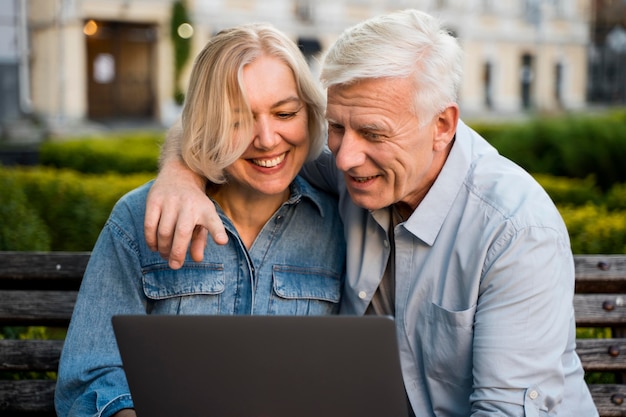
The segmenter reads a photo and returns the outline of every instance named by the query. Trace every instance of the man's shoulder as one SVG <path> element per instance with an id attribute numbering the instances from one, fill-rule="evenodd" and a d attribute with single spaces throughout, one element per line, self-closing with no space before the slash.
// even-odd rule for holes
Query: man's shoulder
<path id="1" fill-rule="evenodd" d="M 500 213 L 504 219 L 513 220 L 521 227 L 526 226 L 554 226 L 556 222 L 561 223 L 560 214 L 550 197 L 540 184 L 526 171 L 511 161 L 499 155 L 487 157 L 482 161 L 477 161 L 466 181 L 468 192 L 476 197 L 484 204 L 488 205 Z"/>

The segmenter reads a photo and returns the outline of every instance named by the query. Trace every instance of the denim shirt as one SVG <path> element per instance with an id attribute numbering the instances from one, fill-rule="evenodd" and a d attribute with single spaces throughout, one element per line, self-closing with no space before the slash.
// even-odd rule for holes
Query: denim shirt
<path id="1" fill-rule="evenodd" d="M 133 407 L 111 325 L 111 316 L 121 314 L 325 315 L 338 313 L 345 270 L 345 243 L 335 198 L 314 189 L 298 176 L 291 185 L 291 196 L 267 222 L 250 249 L 246 249 L 230 220 L 217 208 L 229 235 L 229 243 L 217 246 L 209 236 L 202 263 L 193 262 L 188 252 L 185 264 L 178 270 L 172 270 L 157 252 L 152 252 L 146 245 L 143 231 L 146 200 L 151 182 L 128 193 L 116 204 L 97 241 L 84 276 L 62 353 L 55 398 L 55 405 L 59 417 L 109 416 L 123 409 Z"/>
<path id="2" fill-rule="evenodd" d="M 491 416 L 526 417 L 593 417 L 598 415 L 584 378 L 584 372 L 575 350 L 574 293 L 574 265 L 567 229 L 557 209 L 545 192 L 528 173 L 502 156 L 478 134 L 460 121 L 453 146 L 441 172 L 423 200 L 409 218 L 394 228 L 395 266 L 395 319 L 404 383 L 414 414 L 419 417 L 478 417 Z M 381 280 L 391 252 L 389 238 L 390 210 L 386 208 L 370 211 L 356 206 L 351 200 L 341 173 L 337 171 L 332 155 L 327 151 L 313 164 L 307 164 L 302 174 L 315 185 L 337 192 L 348 246 L 346 286 L 342 299 L 341 314 L 363 315 Z"/>

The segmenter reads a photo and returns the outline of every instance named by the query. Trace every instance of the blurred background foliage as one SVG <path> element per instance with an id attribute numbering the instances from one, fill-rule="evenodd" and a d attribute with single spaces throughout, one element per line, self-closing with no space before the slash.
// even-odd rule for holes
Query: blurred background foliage
<path id="1" fill-rule="evenodd" d="M 34 167 L 0 166 L 0 250 L 56 250 L 79 251 L 91 250 L 114 204 L 123 194 L 156 177 L 158 154 L 166 132 L 152 131 L 113 134 L 106 136 L 47 141 L 39 148 L 39 165 Z M 595 115 L 569 115 L 558 117 L 537 117 L 530 120 L 514 122 L 467 122 L 503 154 L 530 172 L 546 190 L 559 209 L 569 230 L 573 252 L 577 254 L 596 253 L 626 253 L 626 108 Z"/>

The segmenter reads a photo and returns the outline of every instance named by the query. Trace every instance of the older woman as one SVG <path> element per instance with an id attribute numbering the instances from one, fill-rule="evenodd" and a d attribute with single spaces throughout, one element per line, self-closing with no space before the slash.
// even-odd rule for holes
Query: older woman
<path id="1" fill-rule="evenodd" d="M 318 155 L 324 144 L 323 97 L 296 45 L 272 26 L 254 24 L 223 31 L 210 40 L 195 61 L 180 125 L 174 129 L 181 138 L 181 158 L 188 166 L 208 180 L 207 195 L 214 203 L 229 236 L 226 244 L 218 245 L 211 239 L 207 240 L 201 263 L 186 262 L 175 270 L 145 243 L 144 230 L 145 205 L 151 182 L 130 192 L 116 204 L 97 242 L 85 274 L 62 354 L 56 396 L 58 416 L 134 416 L 133 407 L 111 325 L 111 316 L 119 314 L 244 314 L 316 315 L 336 313 L 340 299 L 345 267 L 345 243 L 335 198 L 314 189 L 297 175 L 304 162 Z"/>

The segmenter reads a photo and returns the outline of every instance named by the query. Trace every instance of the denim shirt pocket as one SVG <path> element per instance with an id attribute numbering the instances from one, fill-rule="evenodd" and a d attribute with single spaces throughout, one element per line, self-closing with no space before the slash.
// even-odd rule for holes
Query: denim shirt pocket
<path id="1" fill-rule="evenodd" d="M 174 270 L 167 268 L 144 269 L 143 282 L 143 291 L 148 300 L 148 313 L 153 314 L 218 314 L 220 310 L 221 295 L 225 289 L 225 274 L 223 265 L 215 263 L 204 263 L 191 266 L 184 266 L 180 269 Z"/>
<path id="2" fill-rule="evenodd" d="M 273 293 L 270 300 L 269 314 L 292 315 L 313 315 L 336 314 L 338 310 L 342 287 L 342 281 L 340 276 L 330 271 L 318 268 L 312 268 L 283 265 L 273 265 Z"/>

